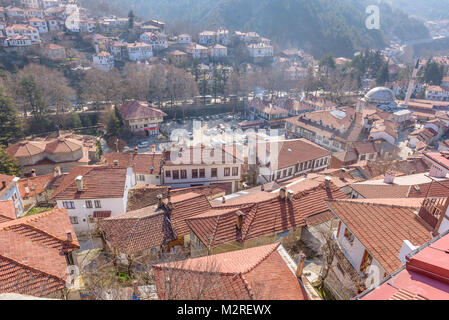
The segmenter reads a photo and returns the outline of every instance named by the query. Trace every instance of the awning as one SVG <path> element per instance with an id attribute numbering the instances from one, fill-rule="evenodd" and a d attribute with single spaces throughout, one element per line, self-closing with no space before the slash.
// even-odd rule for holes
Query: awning
<path id="1" fill-rule="evenodd" d="M 146 131 L 159 130 L 160 128 L 160 126 L 157 127 L 147 128 L 143 130 Z"/>
<path id="2" fill-rule="evenodd" d="M 93 218 L 107 218 L 111 216 L 111 211 L 95 211 L 93 214 Z"/>

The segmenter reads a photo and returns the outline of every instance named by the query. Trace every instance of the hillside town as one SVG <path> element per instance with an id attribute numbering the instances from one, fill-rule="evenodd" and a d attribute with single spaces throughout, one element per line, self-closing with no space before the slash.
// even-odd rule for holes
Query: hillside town
<path id="1" fill-rule="evenodd" d="M 393 42 L 384 50 L 361 50 L 352 57 L 314 57 L 304 48 L 286 49 L 254 31 L 229 30 L 224 27 L 188 33 L 171 22 L 141 19 L 131 10 L 122 17 L 100 15 L 85 8 L 77 0 L 23 0 L 0 8 L 0 241 L 0 299 L 127 300 L 448 300 L 449 296 L 449 56 L 420 57 L 400 60 L 405 48 Z"/>

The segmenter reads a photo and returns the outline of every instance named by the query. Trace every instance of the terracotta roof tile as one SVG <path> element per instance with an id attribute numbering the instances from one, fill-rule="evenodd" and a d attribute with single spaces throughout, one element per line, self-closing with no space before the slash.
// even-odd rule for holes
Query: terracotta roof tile
<path id="1" fill-rule="evenodd" d="M 143 154 L 137 153 L 131 152 L 133 153 L 108 153 L 103 155 L 102 162 L 110 166 L 114 166 L 114 160 L 118 160 L 118 165 L 122 167 L 130 167 L 135 168 L 135 172 L 139 174 L 152 174 L 159 175 L 161 170 L 161 165 L 162 153 L 153 153 Z"/>
<path id="2" fill-rule="evenodd" d="M 79 245 L 68 216 L 66 209 L 56 209 L 51 211 L 24 218 L 13 220 L 0 224 L 0 293 L 11 292 L 39 296 L 43 296 L 65 287 L 67 263 L 63 253 L 79 249 Z M 67 241 L 67 232 L 72 234 L 72 242 Z"/>
<path id="3" fill-rule="evenodd" d="M 254 299 L 287 300 L 306 300 L 308 297 L 302 285 L 277 251 L 279 244 L 269 245 L 187 260 L 180 262 L 161 264 L 153 266 L 158 294 L 161 299 L 166 298 L 167 292 L 165 288 L 166 272 L 169 271 L 172 279 L 183 285 L 189 291 L 179 291 L 179 296 L 175 299 L 202 299 L 206 300 L 217 299 L 239 299 L 243 300 Z M 200 283 L 207 279 L 200 288 L 194 283 Z M 201 289 L 205 292 L 201 295 L 197 291 Z"/>
<path id="4" fill-rule="evenodd" d="M 166 216 L 165 211 L 152 206 L 101 220 L 99 224 L 104 231 L 106 240 L 121 253 L 133 254 L 165 244 L 176 239 L 176 237 L 172 229 L 170 222 Z"/>
<path id="5" fill-rule="evenodd" d="M 420 246 L 431 240 L 430 229 L 428 225 L 414 213 L 415 209 L 387 205 L 359 203 L 341 200 L 326 200 L 327 204 L 332 211 L 351 231 L 369 252 L 385 269 L 390 274 L 399 269 L 403 265 L 398 257 L 400 251 L 404 240 L 409 240 L 414 246 Z"/>
<path id="6" fill-rule="evenodd" d="M 82 199 L 115 198 L 120 198 L 124 197 L 127 169 L 121 167 L 99 166 L 81 166 L 72 168 L 68 175 L 65 176 L 62 183 L 54 193 L 53 198 L 57 200 Z M 78 192 L 75 180 L 77 176 L 83 176 L 83 192 Z"/>
<path id="7" fill-rule="evenodd" d="M 5 201 L 0 201 L 0 224 L 8 221 L 16 219 L 16 212 L 13 200 L 3 200 Z"/>
<path id="8" fill-rule="evenodd" d="M 149 104 L 145 102 L 136 101 L 132 101 L 125 104 L 119 107 L 119 110 L 124 120 L 133 120 L 146 118 L 163 117 L 168 115 L 163 112 L 164 111 L 149 106 Z M 145 46 L 149 46 L 146 43 Z"/>
<path id="9" fill-rule="evenodd" d="M 46 189 L 47 185 L 54 179 L 54 175 L 53 174 L 49 174 L 47 175 L 25 178 L 20 179 L 17 184 L 18 184 L 19 189 L 21 196 L 25 199 L 34 196 L 35 194 L 39 194 L 43 193 Z M 36 187 L 35 188 L 34 192 L 31 188 L 31 185 L 32 186 Z"/>

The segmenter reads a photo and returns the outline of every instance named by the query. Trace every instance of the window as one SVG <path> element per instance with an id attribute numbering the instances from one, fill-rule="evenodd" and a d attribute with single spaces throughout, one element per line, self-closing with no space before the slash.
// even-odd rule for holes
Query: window
<path id="1" fill-rule="evenodd" d="M 287 175 L 287 170 L 285 170 L 287 169 L 283 170 L 283 177 L 286 177 Z"/>
<path id="2" fill-rule="evenodd" d="M 192 178 L 198 178 L 198 169 L 192 169 Z"/>
<path id="3" fill-rule="evenodd" d="M 186 170 L 182 170 L 180 171 L 181 175 L 181 179 L 186 179 L 187 177 L 187 171 Z"/>
<path id="4" fill-rule="evenodd" d="M 238 176 L 239 168 L 237 167 L 233 167 L 232 170 L 232 175 L 234 176 Z"/>
<path id="5" fill-rule="evenodd" d="M 371 264 L 373 259 L 371 255 L 369 254 L 367 250 L 365 250 L 364 254 L 360 267 L 360 271 L 366 274 L 368 268 Z"/>
<path id="6" fill-rule="evenodd" d="M 224 168 L 224 176 L 230 176 L 230 168 Z"/>
<path id="7" fill-rule="evenodd" d="M 179 179 L 179 170 L 173 170 L 173 179 Z"/>
<path id="8" fill-rule="evenodd" d="M 95 208 L 101 208 L 101 201 L 100 200 L 96 200 L 94 201 L 95 205 Z"/>
<path id="9" fill-rule="evenodd" d="M 64 201 L 63 204 L 64 208 L 69 209 L 75 209 L 75 206 L 73 201 Z"/>
<path id="10" fill-rule="evenodd" d="M 199 173 L 200 178 L 205 178 L 205 169 L 201 169 L 200 168 Z"/>
<path id="11" fill-rule="evenodd" d="M 298 172 L 299 170 L 299 164 L 296 164 L 295 167 L 295 172 Z"/>
<path id="12" fill-rule="evenodd" d="M 138 174 L 137 176 L 137 180 L 140 181 L 145 181 L 145 175 L 141 174 Z"/>
<path id="13" fill-rule="evenodd" d="M 79 224 L 78 219 L 78 217 L 76 216 L 71 216 L 70 219 L 71 223 L 74 224 Z"/>
<path id="14" fill-rule="evenodd" d="M 281 171 L 278 171 L 277 174 L 277 179 L 280 179 L 281 177 Z"/>
<path id="15" fill-rule="evenodd" d="M 293 170 L 291 167 L 288 171 L 288 175 L 291 176 L 293 172 Z"/>
<path id="16" fill-rule="evenodd" d="M 92 201 L 90 200 L 86 200 L 85 202 L 86 208 L 92 208 Z"/>
<path id="17" fill-rule="evenodd" d="M 344 236 L 352 246 L 353 243 L 354 241 L 354 236 L 351 231 L 350 232 L 348 228 L 345 228 L 345 231 Z"/>
<path id="18" fill-rule="evenodd" d="M 171 171 L 169 170 L 165 172 L 165 176 L 167 177 L 171 177 Z"/>
<path id="19" fill-rule="evenodd" d="M 211 177 L 217 177 L 217 168 L 211 168 Z"/>
<path id="20" fill-rule="evenodd" d="M 366 160 L 366 155 L 361 155 L 360 157 L 360 161 L 362 161 Z"/>

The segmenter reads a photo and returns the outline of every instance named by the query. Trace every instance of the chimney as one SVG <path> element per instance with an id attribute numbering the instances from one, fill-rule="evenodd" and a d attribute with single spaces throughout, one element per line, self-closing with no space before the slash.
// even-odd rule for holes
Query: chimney
<path id="1" fill-rule="evenodd" d="M 222 203 L 226 203 L 226 199 L 225 196 L 222 196 Z"/>
<path id="2" fill-rule="evenodd" d="M 243 213 L 241 211 L 237 211 L 236 224 L 237 229 L 240 230 L 242 229 L 243 221 Z"/>
<path id="3" fill-rule="evenodd" d="M 286 189 L 287 188 L 284 187 L 280 188 L 279 195 L 281 199 L 285 199 L 286 197 Z"/>
<path id="4" fill-rule="evenodd" d="M 292 201 L 294 193 L 292 190 L 288 190 L 287 195 L 288 200 Z"/>
<path id="5" fill-rule="evenodd" d="M 154 143 L 151 147 L 152 149 L 152 153 L 155 153 L 156 151 L 156 146 Z"/>
<path id="6" fill-rule="evenodd" d="M 330 183 L 332 179 L 330 176 L 326 176 L 325 179 L 325 186 L 328 187 L 330 186 Z"/>
<path id="7" fill-rule="evenodd" d="M 67 236 L 67 240 L 68 242 L 72 242 L 73 240 L 71 231 L 68 231 L 66 232 Z"/>
<path id="8" fill-rule="evenodd" d="M 6 181 L 2 181 L 2 189 L 6 188 Z"/>
<path id="9" fill-rule="evenodd" d="M 262 183 L 261 187 L 261 191 L 265 191 L 264 185 Z"/>
<path id="10" fill-rule="evenodd" d="M 54 169 L 54 177 L 60 176 L 62 173 L 61 174 L 61 170 L 60 166 L 56 166 Z"/>
<path id="11" fill-rule="evenodd" d="M 162 194 L 158 194 L 157 196 L 158 204 L 158 208 L 164 207 L 163 206 L 163 196 Z"/>
<path id="12" fill-rule="evenodd" d="M 119 163 L 118 160 L 113 160 L 113 162 L 114 166 L 118 166 Z"/>
<path id="13" fill-rule="evenodd" d="M 37 170 L 33 169 L 31 171 L 31 177 L 36 177 L 36 171 Z"/>
<path id="14" fill-rule="evenodd" d="M 298 257 L 296 272 L 296 277 L 300 279 L 301 279 L 302 275 L 303 275 L 303 271 L 305 263 L 306 257 L 304 253 L 300 253 Z"/>
<path id="15" fill-rule="evenodd" d="M 83 176 L 77 176 L 76 179 L 75 179 L 78 192 L 82 192 L 83 190 Z"/>
<path id="16" fill-rule="evenodd" d="M 393 172 L 389 171 L 385 173 L 384 179 L 384 183 L 388 184 L 392 184 L 394 183 L 395 175 Z"/>
<path id="17" fill-rule="evenodd" d="M 137 145 L 134 149 L 135 153 L 139 153 L 138 152 L 139 149 Z"/>

